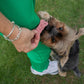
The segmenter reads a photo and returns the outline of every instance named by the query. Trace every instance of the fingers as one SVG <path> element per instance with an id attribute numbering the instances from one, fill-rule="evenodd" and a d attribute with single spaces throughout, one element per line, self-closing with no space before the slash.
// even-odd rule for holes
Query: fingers
<path id="1" fill-rule="evenodd" d="M 32 44 L 31 42 L 30 44 L 25 46 L 25 47 L 20 48 L 16 48 L 18 52 L 25 52 L 26 53 L 34 49 L 38 46 L 39 40 L 34 41 L 37 42 Z"/>
<path id="2" fill-rule="evenodd" d="M 38 46 L 34 44 L 30 44 L 30 46 L 24 48 L 23 52 L 27 53 L 28 52 L 36 48 Z"/>
<path id="3" fill-rule="evenodd" d="M 29 47 L 24 47 L 26 48 L 16 48 L 18 52 L 25 52 L 26 53 L 30 51 Z"/>
<path id="4" fill-rule="evenodd" d="M 20 52 L 25 52 L 26 53 L 36 48 L 39 42 L 40 36 L 40 34 L 38 34 L 37 30 L 33 30 L 31 31 L 24 28 L 22 34 L 23 35 L 19 38 L 21 39 L 19 39 L 14 42 L 12 42 L 19 53 Z"/>
<path id="5" fill-rule="evenodd" d="M 36 34 L 36 35 L 33 42 L 31 44 L 31 50 L 32 50 L 37 47 L 40 39 L 40 35 Z"/>
<path id="6" fill-rule="evenodd" d="M 23 52 L 27 53 L 28 51 L 29 53 L 30 49 L 31 48 L 28 47 L 24 48 Z"/>
<path id="7" fill-rule="evenodd" d="M 36 48 L 35 44 L 34 46 L 33 44 L 32 47 L 26 47 L 22 52 L 28 53 L 30 51 Z"/>
<path id="8" fill-rule="evenodd" d="M 31 31 L 35 34 L 39 32 L 37 30 L 33 30 Z"/>
<path id="9" fill-rule="evenodd" d="M 21 52 L 21 50 L 19 49 L 16 50 L 19 52 Z"/>
<path id="10" fill-rule="evenodd" d="M 31 43 L 30 41 L 30 45 L 29 43 L 28 47 L 26 46 L 23 51 L 24 52 L 26 53 L 34 49 L 38 46 L 40 36 L 39 38 L 38 34 L 34 39 L 35 40 Z"/>
<path id="11" fill-rule="evenodd" d="M 34 38 L 35 34 L 37 34 L 37 31 L 36 30 L 32 30 L 31 33 L 31 38 Z"/>
<path id="12" fill-rule="evenodd" d="M 35 36 L 35 40 L 40 40 L 40 34 L 38 32 Z"/>
<path id="13" fill-rule="evenodd" d="M 22 47 L 22 45 L 20 48 L 16 48 L 18 52 L 25 52 L 26 53 L 36 48 L 36 45 L 32 45 L 31 43 L 28 45 L 26 45 Z"/>
<path id="14" fill-rule="evenodd" d="M 37 47 L 38 44 L 40 39 L 40 35 L 38 34 L 37 33 L 35 37 L 34 43 Z"/>

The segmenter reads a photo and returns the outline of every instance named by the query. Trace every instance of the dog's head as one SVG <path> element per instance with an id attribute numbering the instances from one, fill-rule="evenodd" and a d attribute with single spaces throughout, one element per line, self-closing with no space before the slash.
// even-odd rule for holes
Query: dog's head
<path id="1" fill-rule="evenodd" d="M 58 20 L 57 20 L 53 17 L 51 17 L 48 22 L 48 24 L 42 32 L 41 35 L 41 41 L 46 45 L 50 47 L 51 47 L 55 44 L 60 40 L 63 40 L 66 35 L 67 35 L 69 31 L 65 24 L 61 22 Z"/>

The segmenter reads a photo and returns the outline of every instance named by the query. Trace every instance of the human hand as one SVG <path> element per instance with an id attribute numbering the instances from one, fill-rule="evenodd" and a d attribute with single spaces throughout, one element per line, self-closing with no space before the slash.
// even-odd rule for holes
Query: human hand
<path id="1" fill-rule="evenodd" d="M 36 29 L 37 30 L 32 30 L 32 31 L 26 28 L 22 28 L 22 32 L 21 33 L 19 39 L 16 40 L 12 42 L 19 53 L 20 52 L 25 52 L 26 53 L 36 48 L 39 42 L 40 38 L 40 34 L 45 27 L 46 26 L 49 24 L 43 20 L 41 20 L 40 23 Z M 9 38 L 9 39 L 13 39 L 16 38 L 19 31 L 16 25 L 15 28 L 12 34 Z M 13 24 L 12 23 L 10 28 L 12 28 Z M 9 35 L 7 34 L 9 31 L 4 35 Z"/>
<path id="2" fill-rule="evenodd" d="M 20 35 L 19 39 L 16 40 L 12 42 L 17 50 L 20 52 L 22 51 L 25 52 L 30 52 L 28 51 L 32 50 L 37 47 L 37 46 L 39 42 L 40 37 L 37 33 L 36 35 L 37 31 L 36 30 L 32 30 L 32 31 L 28 29 L 24 28 L 22 28 L 22 31 Z M 9 34 L 12 29 L 14 24 L 12 24 L 0 11 L 0 32 L 4 34 L 6 36 Z M 10 36 L 9 39 L 13 39 L 16 38 L 19 32 L 17 25 L 16 24 L 13 32 Z"/>
<path id="3" fill-rule="evenodd" d="M 19 39 L 15 41 L 12 42 L 19 53 L 20 52 L 25 52 L 26 53 L 32 50 L 37 47 L 38 43 L 39 43 L 39 39 L 40 39 L 39 35 L 38 35 L 36 30 L 32 30 L 32 31 L 28 29 L 24 28 L 22 28 L 22 31 Z M 9 38 L 13 38 L 14 35 L 13 35 Z"/>

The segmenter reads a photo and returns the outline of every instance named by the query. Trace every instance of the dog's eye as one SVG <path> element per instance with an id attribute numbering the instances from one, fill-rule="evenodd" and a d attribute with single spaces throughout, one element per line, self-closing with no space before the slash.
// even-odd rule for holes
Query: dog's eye
<path id="1" fill-rule="evenodd" d="M 58 29 L 62 31 L 64 29 L 61 27 Z"/>
<path id="2" fill-rule="evenodd" d="M 55 42 L 55 39 L 53 39 L 52 42 Z"/>

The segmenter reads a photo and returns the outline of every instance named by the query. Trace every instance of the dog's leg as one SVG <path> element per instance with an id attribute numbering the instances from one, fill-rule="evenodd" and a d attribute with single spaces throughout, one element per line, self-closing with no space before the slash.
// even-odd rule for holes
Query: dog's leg
<path id="1" fill-rule="evenodd" d="M 71 42 L 70 42 L 68 46 L 67 45 L 66 49 L 65 53 L 64 53 L 62 58 L 60 59 L 60 63 L 62 67 L 63 67 L 66 62 L 68 61 L 69 57 L 69 53 L 71 48 L 74 43 L 74 41 L 73 41 Z"/>
<path id="2" fill-rule="evenodd" d="M 56 54 L 58 53 L 56 53 L 52 50 L 50 54 L 50 55 L 52 59 L 53 60 L 55 60 L 59 61 L 59 56 Z"/>
<path id="3" fill-rule="evenodd" d="M 52 50 L 50 54 L 50 55 L 53 60 L 58 60 L 58 67 L 59 75 L 65 77 L 66 77 L 67 72 L 66 74 L 66 72 L 62 72 L 61 67 L 59 55 L 58 57 Z"/>
<path id="4" fill-rule="evenodd" d="M 79 67 L 75 67 L 73 70 L 74 74 L 78 77 L 81 77 L 81 74 L 78 68 Z"/>
<path id="5" fill-rule="evenodd" d="M 67 62 L 68 58 L 68 56 L 63 56 L 60 60 L 61 67 L 63 67 L 66 62 Z"/>
<path id="6" fill-rule="evenodd" d="M 68 72 L 62 72 L 60 68 L 61 67 L 58 67 L 59 75 L 63 77 L 66 77 L 67 73 Z"/>
<path id="7" fill-rule="evenodd" d="M 55 56 L 55 54 L 52 50 L 50 54 L 52 60 L 56 60 L 54 56 Z"/>
<path id="8" fill-rule="evenodd" d="M 62 68 L 68 59 L 68 55 L 66 58 L 65 56 L 60 59 L 60 63 L 59 67 L 60 65 L 59 70 L 59 75 L 65 77 L 66 77 L 67 73 L 68 72 L 63 72 L 61 68 Z"/>
<path id="9" fill-rule="evenodd" d="M 78 33 L 73 36 L 72 41 L 74 41 L 78 39 L 83 35 L 84 35 L 84 28 L 79 28 L 79 29 Z"/>
<path id="10" fill-rule="evenodd" d="M 68 72 L 63 71 L 59 60 L 58 65 L 58 67 L 59 75 L 63 77 L 66 77 L 67 73 Z"/>

